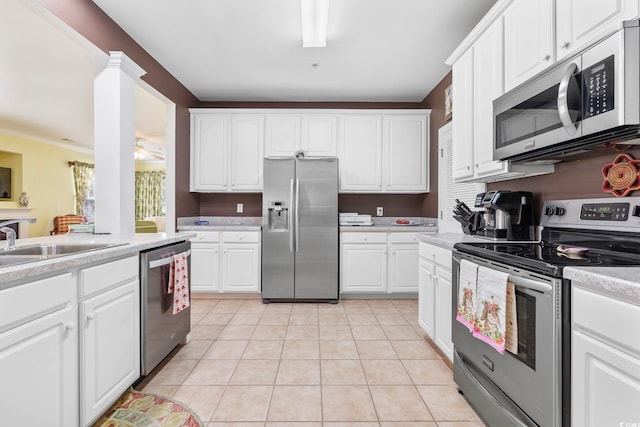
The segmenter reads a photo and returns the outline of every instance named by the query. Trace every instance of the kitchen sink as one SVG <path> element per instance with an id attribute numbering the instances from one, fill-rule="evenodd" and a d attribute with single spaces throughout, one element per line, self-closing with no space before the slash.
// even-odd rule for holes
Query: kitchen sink
<path id="1" fill-rule="evenodd" d="M 110 247 L 121 246 L 122 244 L 67 244 L 45 244 L 19 247 L 14 250 L 8 250 L 0 251 L 0 260 L 7 258 L 15 258 L 27 256 L 37 256 L 39 257 L 31 260 L 36 260 L 45 257 L 68 255 L 84 252 L 108 248 Z M 1 265 L 8 265 L 6 264 L 0 264 Z"/>

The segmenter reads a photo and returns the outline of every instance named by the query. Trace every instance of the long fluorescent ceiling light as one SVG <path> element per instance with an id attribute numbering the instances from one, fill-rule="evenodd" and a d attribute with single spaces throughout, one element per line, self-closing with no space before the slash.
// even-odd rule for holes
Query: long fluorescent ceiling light
<path id="1" fill-rule="evenodd" d="M 326 47 L 326 43 L 329 6 L 330 0 L 301 0 L 301 13 L 302 25 L 303 47 Z"/>

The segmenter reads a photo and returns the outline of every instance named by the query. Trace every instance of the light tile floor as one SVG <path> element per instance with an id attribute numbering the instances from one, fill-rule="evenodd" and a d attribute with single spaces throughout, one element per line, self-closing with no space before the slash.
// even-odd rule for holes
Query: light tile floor
<path id="1" fill-rule="evenodd" d="M 457 392 L 450 370 L 424 339 L 417 321 L 417 300 L 342 300 L 337 304 L 280 303 L 264 304 L 259 300 L 194 299 L 192 307 L 192 340 L 188 345 L 179 347 L 159 368 L 138 385 L 139 389 L 170 396 L 190 406 L 202 419 L 206 427 L 402 427 L 483 427 L 476 414 Z"/>

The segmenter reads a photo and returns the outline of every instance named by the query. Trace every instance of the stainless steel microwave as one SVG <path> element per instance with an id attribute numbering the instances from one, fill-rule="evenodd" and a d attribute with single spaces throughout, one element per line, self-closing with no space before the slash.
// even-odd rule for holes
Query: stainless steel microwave
<path id="1" fill-rule="evenodd" d="M 622 28 L 571 57 L 566 59 L 496 99 L 493 104 L 494 134 L 494 159 L 516 162 L 531 162 L 550 159 L 560 160 L 565 156 L 580 151 L 605 148 L 640 137 L 640 20 L 625 21 Z"/>

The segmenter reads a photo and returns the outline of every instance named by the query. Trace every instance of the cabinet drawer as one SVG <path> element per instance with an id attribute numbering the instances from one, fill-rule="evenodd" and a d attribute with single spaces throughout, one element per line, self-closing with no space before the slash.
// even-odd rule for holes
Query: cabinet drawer
<path id="1" fill-rule="evenodd" d="M 389 243 L 418 243 L 418 238 L 417 233 L 409 232 L 393 232 L 389 234 Z"/>
<path id="2" fill-rule="evenodd" d="M 640 340 L 637 329 L 631 326 L 622 328 L 621 325 L 628 325 L 640 318 L 640 307 L 624 301 L 619 300 L 590 291 L 573 287 L 573 300 L 572 304 L 573 314 L 573 323 L 583 328 L 596 332 L 600 335 L 618 343 L 623 346 L 633 349 L 636 353 L 640 355 Z"/>
<path id="3" fill-rule="evenodd" d="M 80 285 L 80 298 L 84 297 L 108 288 L 111 286 L 133 280 L 138 277 L 139 265 L 139 256 L 131 256 L 131 257 L 99 265 L 81 270 L 80 275 L 81 282 Z"/>
<path id="4" fill-rule="evenodd" d="M 222 233 L 222 239 L 224 243 L 260 243 L 260 232 L 251 231 L 247 232 L 239 231 L 226 231 Z"/>
<path id="5" fill-rule="evenodd" d="M 440 247 L 422 242 L 420 242 L 419 247 L 419 256 L 426 259 L 436 263 L 447 269 L 451 270 L 452 266 L 452 251 L 447 249 L 441 248 Z"/>
<path id="6" fill-rule="evenodd" d="M 385 232 L 345 232 L 341 233 L 341 243 L 386 243 L 387 237 Z"/>
<path id="7" fill-rule="evenodd" d="M 0 331 L 4 330 L 5 326 L 18 324 L 42 314 L 60 309 L 64 305 L 70 304 L 74 299 L 76 282 L 69 273 L 36 281 L 23 285 L 19 285 L 0 291 Z"/>
<path id="8" fill-rule="evenodd" d="M 216 231 L 217 232 L 198 232 L 196 237 L 191 239 L 191 242 L 212 242 L 216 243 L 220 241 L 220 232 Z"/>

